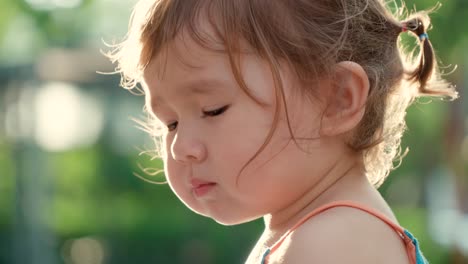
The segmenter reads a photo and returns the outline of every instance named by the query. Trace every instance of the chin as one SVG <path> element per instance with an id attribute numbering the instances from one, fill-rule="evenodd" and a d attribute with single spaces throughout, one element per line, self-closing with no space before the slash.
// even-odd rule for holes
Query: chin
<path id="1" fill-rule="evenodd" d="M 201 214 L 212 219 L 216 222 L 222 225 L 226 226 L 230 226 L 237 225 L 253 221 L 259 218 L 260 217 L 246 217 L 242 218 L 236 217 L 232 217 L 228 215 L 224 215 L 220 216 L 221 215 L 205 214 Z"/>
<path id="2" fill-rule="evenodd" d="M 216 222 L 222 225 L 228 226 L 237 225 L 253 221 L 263 216 L 261 215 L 254 215 L 256 216 L 246 214 L 244 215 L 240 215 L 234 210 L 215 208 L 209 208 L 198 205 L 194 205 L 190 206 L 189 204 L 185 203 L 185 204 L 189 209 L 197 214 L 213 219 Z"/>
<path id="3" fill-rule="evenodd" d="M 226 226 L 232 226 L 242 224 L 247 222 L 249 221 L 230 221 L 220 220 L 213 218 L 211 218 L 219 224 Z"/>

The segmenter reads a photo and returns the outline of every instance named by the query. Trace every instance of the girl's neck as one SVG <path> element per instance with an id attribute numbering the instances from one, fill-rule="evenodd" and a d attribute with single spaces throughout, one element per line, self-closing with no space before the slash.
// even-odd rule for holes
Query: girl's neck
<path id="1" fill-rule="evenodd" d="M 323 205 L 337 200 L 350 199 L 355 196 L 356 190 L 371 186 L 365 175 L 365 170 L 363 165 L 354 159 L 350 159 L 345 162 L 342 160 L 336 164 L 307 192 L 298 198 L 294 203 L 279 211 L 265 216 L 264 218 L 265 224 L 265 231 L 264 235 L 265 243 L 270 246 L 297 223 L 303 217 L 317 208 Z"/>

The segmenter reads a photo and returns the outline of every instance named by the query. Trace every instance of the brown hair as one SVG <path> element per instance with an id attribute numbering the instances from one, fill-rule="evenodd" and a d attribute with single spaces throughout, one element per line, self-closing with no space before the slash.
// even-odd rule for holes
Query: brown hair
<path id="1" fill-rule="evenodd" d="M 441 79 L 438 73 L 432 46 L 426 34 L 429 19 L 427 11 L 415 13 L 402 22 L 388 11 L 382 0 L 235 0 L 148 0 L 138 2 L 132 15 L 130 29 L 126 39 L 109 56 L 113 62 L 119 62 L 116 71 L 122 74 L 122 86 L 129 89 L 134 88 L 142 79 L 142 74 L 149 62 L 156 56 L 184 29 L 202 47 L 214 49 L 213 41 L 223 44 L 237 82 L 242 89 L 249 94 L 239 70 L 237 56 L 240 51 L 240 44 L 243 40 L 263 59 L 269 64 L 274 77 L 277 101 L 282 103 L 287 112 L 279 72 L 279 65 L 286 62 L 302 81 L 310 82 L 333 74 L 333 68 L 339 61 L 353 61 L 361 65 L 369 76 L 370 88 L 364 116 L 349 143 L 350 147 L 363 154 L 368 177 L 375 186 L 380 185 L 393 167 L 395 159 L 401 158 L 400 141 L 406 126 L 404 119 L 406 109 L 416 97 L 423 95 L 457 98 L 457 94 L 452 86 Z M 401 47 L 398 36 L 405 30 L 413 32 L 415 36 L 420 38 L 420 51 L 417 56 L 412 56 Z M 206 18 L 216 35 L 216 40 L 199 26 L 201 18 Z M 274 124 L 263 145 L 249 162 L 267 145 L 276 127 L 279 111 L 277 106 Z M 290 127 L 292 139 L 297 143 Z M 310 94 L 314 91 L 304 91 Z"/>

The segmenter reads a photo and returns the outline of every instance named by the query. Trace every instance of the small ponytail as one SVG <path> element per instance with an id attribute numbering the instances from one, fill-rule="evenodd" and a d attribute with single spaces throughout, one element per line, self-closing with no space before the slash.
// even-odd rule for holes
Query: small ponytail
<path id="1" fill-rule="evenodd" d="M 449 84 L 447 89 L 430 89 L 430 87 L 437 86 L 429 83 L 436 73 L 436 60 L 433 47 L 426 31 L 430 23 L 428 16 L 420 13 L 419 16 L 401 23 L 401 32 L 409 31 L 415 34 L 419 39 L 421 49 L 419 57 L 419 65 L 414 69 L 407 72 L 409 81 L 419 82 L 419 95 L 438 96 L 456 98 L 457 94 Z"/>

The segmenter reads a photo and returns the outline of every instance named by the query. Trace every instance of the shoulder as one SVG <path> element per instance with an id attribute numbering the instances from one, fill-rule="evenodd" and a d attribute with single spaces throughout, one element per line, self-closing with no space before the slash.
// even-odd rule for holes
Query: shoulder
<path id="1" fill-rule="evenodd" d="M 334 263 L 398 263 L 405 264 L 409 262 L 404 243 L 400 236 L 395 230 L 378 218 L 372 215 L 357 209 L 342 207 L 335 207 L 315 216 L 305 223 L 291 234 L 284 242 L 277 256 L 283 260 L 280 262 L 289 264 L 300 263 Z"/>

